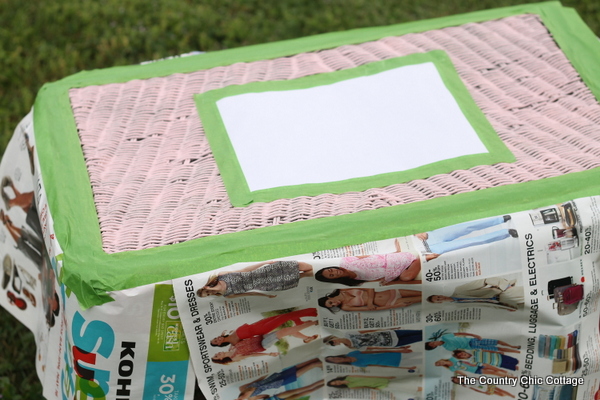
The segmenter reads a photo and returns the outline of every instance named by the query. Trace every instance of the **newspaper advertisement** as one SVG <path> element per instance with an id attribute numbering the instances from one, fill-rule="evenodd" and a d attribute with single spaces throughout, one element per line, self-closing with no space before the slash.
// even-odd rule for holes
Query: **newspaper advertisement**
<path id="1" fill-rule="evenodd" d="M 61 284 L 58 289 L 60 302 L 64 304 L 61 310 L 62 317 L 58 319 L 50 337 L 49 360 L 53 363 L 48 366 L 44 387 L 44 396 L 48 399 L 105 399 L 180 400 L 193 399 L 195 380 L 189 359 L 189 353 L 174 300 L 172 285 L 168 283 L 160 283 L 112 293 L 115 301 L 82 311 L 75 296 Z"/>
<path id="2" fill-rule="evenodd" d="M 524 399 L 597 399 L 600 393 L 599 297 L 598 261 L 600 250 L 600 197 L 590 197 L 523 212 L 471 221 L 409 236 L 263 262 L 235 264 L 219 270 L 173 280 L 174 290 L 199 385 L 207 399 L 352 399 L 403 400 L 473 399 L 501 397 Z"/>

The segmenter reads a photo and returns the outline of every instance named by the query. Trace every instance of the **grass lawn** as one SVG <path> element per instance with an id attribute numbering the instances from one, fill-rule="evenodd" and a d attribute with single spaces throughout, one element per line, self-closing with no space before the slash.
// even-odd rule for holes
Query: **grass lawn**
<path id="1" fill-rule="evenodd" d="M 422 1 L 394 0 L 208 0 L 203 1 L 181 0 L 108 0 L 102 1 L 80 0 L 0 0 L 0 153 L 4 149 L 18 122 L 31 108 L 37 92 L 44 83 L 54 81 L 79 71 L 135 63 L 196 50 L 210 51 L 362 27 L 385 25 L 524 3 L 529 1 L 505 0 Z M 35 373 L 35 346 L 32 335 L 4 310 L 0 308 L 0 399 L 41 399 L 41 387 Z M 568 0 L 562 4 L 575 8 L 596 34 L 600 36 L 600 0 Z"/>

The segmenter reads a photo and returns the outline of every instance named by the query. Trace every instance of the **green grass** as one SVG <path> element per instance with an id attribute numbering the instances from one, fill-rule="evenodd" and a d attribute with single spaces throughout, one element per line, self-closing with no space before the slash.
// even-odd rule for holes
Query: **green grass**
<path id="1" fill-rule="evenodd" d="M 41 385 L 37 376 L 35 368 L 36 349 L 33 334 L 23 326 L 10 314 L 5 310 L 0 307 L 0 399 L 23 400 L 41 399 Z"/>
<path id="2" fill-rule="evenodd" d="M 523 3 L 515 0 L 470 0 L 442 2 L 438 0 L 219 0 L 196 1 L 172 0 L 108 0 L 102 1 L 80 0 L 0 0 L 0 153 L 4 150 L 18 122 L 32 107 L 37 91 L 46 82 L 54 81 L 82 70 L 130 64 L 196 50 L 211 51 L 341 30 L 398 23 Z M 0 393 L 4 399 L 41 399 L 41 388 L 35 376 L 33 336 L 5 311 L 0 309 Z M 562 4 L 575 8 L 596 34 L 600 36 L 600 2 L 596 0 L 569 0 Z"/>

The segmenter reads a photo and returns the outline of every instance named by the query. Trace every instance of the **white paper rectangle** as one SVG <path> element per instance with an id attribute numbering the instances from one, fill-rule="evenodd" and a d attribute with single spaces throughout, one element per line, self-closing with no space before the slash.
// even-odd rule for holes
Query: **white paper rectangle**
<path id="1" fill-rule="evenodd" d="M 379 73 L 306 89 L 241 94 L 221 99 L 216 103 L 251 191 L 290 185 L 331 182 L 406 170 L 461 156 L 488 152 L 443 81 L 434 63 L 426 63 L 404 66 Z"/>

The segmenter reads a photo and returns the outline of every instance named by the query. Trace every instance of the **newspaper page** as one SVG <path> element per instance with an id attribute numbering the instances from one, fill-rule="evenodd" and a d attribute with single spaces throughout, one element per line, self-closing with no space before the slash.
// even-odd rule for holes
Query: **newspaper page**
<path id="1" fill-rule="evenodd" d="M 600 197 L 590 197 L 523 212 L 472 221 L 410 236 L 274 260 L 237 264 L 218 270 L 172 281 L 199 386 L 207 399 L 352 399 L 401 400 L 475 399 L 501 397 L 525 399 L 596 399 L 600 393 L 600 369 L 598 293 L 598 259 L 600 251 Z"/>
<path id="2" fill-rule="evenodd" d="M 80 399 L 109 399 L 176 400 L 193 399 L 195 379 L 189 359 L 189 353 L 174 300 L 172 285 L 168 283 L 160 283 L 112 293 L 115 301 L 85 310 L 81 309 L 75 296 L 62 284 L 56 288 L 62 306 L 51 331 L 49 342 L 47 373 L 43 382 L 44 396 L 47 400 Z"/>

